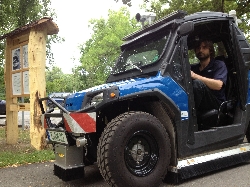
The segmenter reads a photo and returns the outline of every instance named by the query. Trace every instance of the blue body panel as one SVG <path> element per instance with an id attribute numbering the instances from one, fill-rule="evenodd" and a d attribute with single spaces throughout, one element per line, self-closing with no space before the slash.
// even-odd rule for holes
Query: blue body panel
<path id="1" fill-rule="evenodd" d="M 158 73 L 158 75 L 154 77 L 146 78 L 139 78 L 116 82 L 105 84 L 97 86 L 78 92 L 67 97 L 66 102 L 66 109 L 70 111 L 73 111 L 81 109 L 82 102 L 84 97 L 87 92 L 95 91 L 103 89 L 110 87 L 114 85 L 118 86 L 119 90 L 119 97 L 123 97 L 132 94 L 154 89 L 158 89 L 162 92 L 167 96 L 172 99 L 173 102 L 179 107 L 180 111 L 184 111 L 184 113 L 188 114 L 188 98 L 187 94 L 183 88 L 178 85 L 171 77 L 164 77 L 159 74 L 161 73 Z M 187 118 L 188 116 L 184 117 Z"/>

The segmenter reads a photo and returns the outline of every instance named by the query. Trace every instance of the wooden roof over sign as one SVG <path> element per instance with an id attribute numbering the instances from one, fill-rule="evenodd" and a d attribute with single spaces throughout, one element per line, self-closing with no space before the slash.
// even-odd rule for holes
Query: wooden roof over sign
<path id="1" fill-rule="evenodd" d="M 18 34 L 31 28 L 39 25 L 46 25 L 47 29 L 47 33 L 48 35 L 57 34 L 59 32 L 59 28 L 58 28 L 57 24 L 55 24 L 52 20 L 52 18 L 48 17 L 44 17 L 39 20 L 35 21 L 24 26 L 18 28 L 2 36 L 0 36 L 0 40 L 4 39 L 4 38 L 13 36 L 14 35 Z"/>

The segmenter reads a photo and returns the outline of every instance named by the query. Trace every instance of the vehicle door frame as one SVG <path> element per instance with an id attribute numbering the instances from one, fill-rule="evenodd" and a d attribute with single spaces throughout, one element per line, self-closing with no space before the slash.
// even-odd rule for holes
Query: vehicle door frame
<path id="1" fill-rule="evenodd" d="M 244 137 L 245 133 L 245 120 L 240 120 L 240 115 L 241 117 L 244 115 L 243 111 L 236 111 L 237 114 L 233 125 L 223 126 L 212 129 L 201 131 L 197 131 L 197 129 L 192 127 L 196 124 L 189 123 L 189 128 L 188 134 L 186 133 L 184 137 L 184 131 L 188 128 L 182 127 L 184 129 L 176 129 L 180 131 L 177 132 L 178 140 L 178 154 L 181 158 L 195 154 L 198 154 L 203 152 L 210 151 L 230 146 L 236 145 L 243 142 Z M 183 53 L 183 61 L 187 69 L 189 62 L 189 58 L 186 51 L 188 47 L 187 42 L 187 37 L 189 36 L 185 36 L 180 39 L 181 41 Z M 187 81 L 184 87 L 190 97 L 194 97 L 192 90 L 193 89 L 192 84 L 191 73 L 187 70 L 184 76 Z M 189 107 L 189 114 L 193 114 L 188 116 L 191 118 L 196 119 L 195 113 L 192 107 Z M 234 32 L 230 32 L 231 38 L 234 38 Z M 195 98 L 189 98 L 189 102 L 192 103 L 191 101 Z M 188 120 L 191 122 L 196 120 Z M 190 137 L 193 141 L 190 141 Z"/>

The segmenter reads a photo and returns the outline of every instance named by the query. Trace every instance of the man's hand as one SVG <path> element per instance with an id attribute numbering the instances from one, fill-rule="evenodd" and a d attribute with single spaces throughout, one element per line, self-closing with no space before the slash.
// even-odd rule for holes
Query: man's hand
<path id="1" fill-rule="evenodd" d="M 197 79 L 196 76 L 197 78 L 197 74 L 192 71 L 191 72 L 191 78 L 193 79 Z"/>
<path id="2" fill-rule="evenodd" d="M 214 90 L 220 90 L 222 88 L 223 84 L 224 83 L 220 80 L 217 80 L 204 77 L 197 74 L 192 71 L 191 72 L 191 78 L 193 79 L 197 79 L 203 82 L 205 82 L 203 83 L 211 89 Z"/>

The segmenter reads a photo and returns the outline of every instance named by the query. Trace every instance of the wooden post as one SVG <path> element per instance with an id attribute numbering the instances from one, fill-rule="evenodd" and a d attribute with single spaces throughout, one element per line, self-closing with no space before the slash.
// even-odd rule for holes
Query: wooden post
<path id="1" fill-rule="evenodd" d="M 45 141 L 45 131 L 42 126 L 41 119 L 41 111 L 39 106 L 38 99 L 46 96 L 45 70 L 46 58 L 46 47 L 47 29 L 41 26 L 37 26 L 32 28 L 30 32 L 29 39 L 28 56 L 30 72 L 29 70 L 29 77 L 30 83 L 29 81 L 30 93 L 30 130 L 31 144 L 37 149 L 43 149 Z"/>
<path id="2" fill-rule="evenodd" d="M 16 104 L 17 102 L 17 98 L 12 96 L 11 92 L 12 88 L 11 84 L 6 84 L 7 81 L 8 83 L 8 80 L 11 80 L 10 66 L 9 64 L 5 64 L 5 79 L 6 95 L 6 138 L 6 143 L 9 144 L 14 144 L 17 142 L 18 138 L 18 115 L 17 111 L 12 111 L 10 110 L 10 106 L 8 103 Z M 9 38 L 8 37 L 6 41 L 5 58 L 6 62 L 11 61 L 11 53 L 8 51 L 13 47 L 13 43 L 11 39 Z M 7 112 L 8 110 L 8 114 Z"/>

